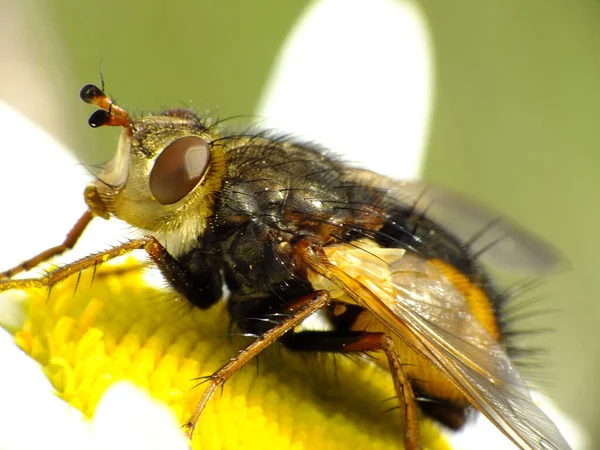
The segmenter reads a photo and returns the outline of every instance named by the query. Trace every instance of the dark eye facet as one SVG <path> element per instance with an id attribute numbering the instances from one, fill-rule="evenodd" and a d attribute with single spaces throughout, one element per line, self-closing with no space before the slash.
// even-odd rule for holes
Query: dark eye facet
<path id="1" fill-rule="evenodd" d="M 156 200 L 163 205 L 173 204 L 189 194 L 202 178 L 208 166 L 210 155 L 210 146 L 204 139 L 193 136 L 189 136 L 178 139 L 167 146 L 158 157 L 150 174 L 149 183 L 150 189 Z"/>

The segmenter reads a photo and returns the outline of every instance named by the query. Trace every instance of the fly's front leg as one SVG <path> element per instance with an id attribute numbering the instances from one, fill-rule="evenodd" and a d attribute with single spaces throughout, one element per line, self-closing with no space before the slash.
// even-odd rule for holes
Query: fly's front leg
<path id="1" fill-rule="evenodd" d="M 402 366 L 401 358 L 391 337 L 380 332 L 346 331 L 305 331 L 297 333 L 289 333 L 283 340 L 283 344 L 288 348 L 299 351 L 310 351 L 340 353 L 359 353 L 375 351 L 383 351 L 387 357 L 397 397 L 398 397 L 403 415 L 405 449 L 410 450 L 417 450 L 419 446 L 419 432 L 415 397 L 409 380 Z"/>
<path id="2" fill-rule="evenodd" d="M 67 235 L 62 244 L 52 247 L 8 270 L 4 272 L 0 272 L 0 280 L 12 278 L 13 277 L 21 272 L 30 270 L 53 257 L 60 255 L 68 250 L 72 249 L 94 216 L 91 211 L 87 210 L 81 217 L 72 228 Z"/>
<path id="3" fill-rule="evenodd" d="M 317 311 L 326 307 L 330 301 L 330 293 L 323 290 L 313 292 L 300 298 L 289 304 L 282 314 L 289 314 L 286 319 L 265 332 L 208 378 L 208 385 L 197 405 L 195 410 L 185 426 L 188 435 L 191 441 L 194 430 L 204 408 L 215 392 L 221 386 L 254 357 L 270 346 L 290 330 L 301 324 L 307 318 Z"/>
<path id="4" fill-rule="evenodd" d="M 130 253 L 134 250 L 144 249 L 148 255 L 171 285 L 181 294 L 198 306 L 206 308 L 218 300 L 219 295 L 204 296 L 205 292 L 215 293 L 218 289 L 206 285 L 212 278 L 193 274 L 184 266 L 178 263 L 154 237 L 148 236 L 132 240 L 103 252 L 92 255 L 61 267 L 39 278 L 0 280 L 0 292 L 12 289 L 18 289 L 23 290 L 33 288 L 51 287 L 64 280 L 70 276 L 113 259 Z"/>
<path id="5" fill-rule="evenodd" d="M 0 280 L 0 291 L 12 289 L 23 289 L 47 287 L 51 287 L 64 280 L 72 275 L 120 256 L 126 255 L 134 250 L 140 249 L 144 249 L 155 263 L 159 266 L 164 259 L 166 251 L 158 241 L 152 237 L 144 237 L 139 239 L 135 239 L 103 252 L 86 257 L 58 268 L 39 278 L 17 279 Z"/>

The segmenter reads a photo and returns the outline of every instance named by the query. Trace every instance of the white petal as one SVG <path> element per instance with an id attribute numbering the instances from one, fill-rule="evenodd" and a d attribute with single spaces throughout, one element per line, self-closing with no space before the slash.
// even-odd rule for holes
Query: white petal
<path id="1" fill-rule="evenodd" d="M 315 2 L 308 10 L 291 35 L 283 49 L 260 109 L 260 114 L 270 128 L 290 133 L 323 145 L 353 161 L 378 172 L 396 178 L 415 178 L 419 172 L 425 144 L 432 92 L 430 44 L 424 19 L 413 2 L 384 0 L 326 0 Z"/>
<path id="2" fill-rule="evenodd" d="M 32 256 L 48 248 L 60 244 L 77 220 L 87 209 L 83 199 L 83 190 L 92 177 L 85 168 L 66 149 L 43 130 L 6 103 L 0 102 L 0 134 L 4 151 L 9 152 L 10 156 L 3 157 L 3 162 L 0 166 L 0 201 L 2 205 L 2 251 L 0 255 L 0 271 L 9 268 L 24 258 Z M 73 252 L 65 259 L 72 260 L 103 249 L 128 236 L 127 226 L 116 220 L 109 221 L 94 219 Z"/>
<path id="3" fill-rule="evenodd" d="M 165 449 L 174 450 L 188 450 L 188 443 L 176 418 L 168 407 L 154 400 L 144 391 L 128 383 L 117 383 L 109 388 L 103 396 L 94 415 L 92 431 L 96 450 L 161 450 Z"/>
<path id="4" fill-rule="evenodd" d="M 8 105 L 0 102 L 0 135 L 3 139 L 3 150 L 10 153 L 10 158 L 5 156 L 0 167 L 0 188 L 2 209 L 2 251 L 0 255 L 0 271 L 13 265 L 26 255 L 32 255 L 57 243 L 65 234 L 84 209 L 81 191 L 72 187 L 84 182 L 82 175 L 73 158 L 51 137 Z M 89 448 L 87 425 L 78 412 L 54 395 L 53 389 L 38 364 L 18 349 L 8 333 L 0 329 L 0 353 L 2 360 L 2 369 L 0 373 L 0 416 L 0 448 L 27 449 L 46 447 L 50 442 L 60 442 L 63 448 Z M 0 293 L 0 324 L 11 329 L 21 326 L 23 318 L 19 294 L 14 292 Z"/>
<path id="5" fill-rule="evenodd" d="M 7 332 L 0 328 L 0 354 L 2 358 L 2 370 L 0 370 L 0 415 L 0 449 L 23 450 L 28 449 L 52 448 L 54 443 L 60 443 L 60 448 L 66 450 L 82 450 L 92 448 L 88 424 L 79 412 L 54 395 L 52 387 L 37 363 L 18 349 Z"/>
<path id="6" fill-rule="evenodd" d="M 7 104 L 0 102 L 0 136 L 2 136 L 3 161 L 0 165 L 0 196 L 2 207 L 2 252 L 0 252 L 0 271 L 15 264 L 15 257 L 21 258 L 25 255 L 33 255 L 41 250 L 57 244 L 85 210 L 82 192 L 87 180 L 84 170 L 72 156 L 57 142 L 40 128 Z"/>
<path id="7" fill-rule="evenodd" d="M 68 151 L 40 128 L 5 103 L 0 102 L 0 133 L 5 151 L 10 152 L 10 158 L 3 158 L 4 163 L 0 165 L 0 187 L 2 211 L 2 250 L 0 254 L 0 271 L 9 268 L 21 260 L 59 243 L 85 209 L 82 193 L 90 177 Z M 51 443 L 59 443 L 62 449 L 80 449 L 91 448 L 89 425 L 79 412 L 57 397 L 38 364 L 17 348 L 11 335 L 0 328 L 0 400 L 0 448 L 25 449 L 52 447 Z M 122 239 L 125 234 L 118 225 L 109 226 L 110 222 L 98 220 L 85 235 L 82 243 L 66 259 L 72 259 L 102 249 L 102 243 L 113 241 L 117 235 Z M 0 327 L 15 329 L 20 327 L 24 318 L 20 292 L 0 292 Z"/>

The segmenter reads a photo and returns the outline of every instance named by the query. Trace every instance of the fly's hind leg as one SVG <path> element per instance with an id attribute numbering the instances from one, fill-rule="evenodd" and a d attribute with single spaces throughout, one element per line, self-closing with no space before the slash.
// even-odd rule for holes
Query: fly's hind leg
<path id="1" fill-rule="evenodd" d="M 401 358 L 391 337 L 384 333 L 378 332 L 348 331 L 305 331 L 297 333 L 290 333 L 284 337 L 282 343 L 288 348 L 299 351 L 309 351 L 343 353 L 358 353 L 374 351 L 383 351 L 387 358 L 395 389 L 403 415 L 405 449 L 410 450 L 417 450 L 419 446 L 419 432 L 415 396 L 410 383 L 402 366 Z"/>

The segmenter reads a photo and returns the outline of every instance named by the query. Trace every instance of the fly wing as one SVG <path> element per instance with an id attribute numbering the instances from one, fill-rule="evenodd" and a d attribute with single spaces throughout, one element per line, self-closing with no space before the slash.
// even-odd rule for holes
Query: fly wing
<path id="1" fill-rule="evenodd" d="M 513 272 L 541 274 L 556 270 L 563 264 L 564 258 L 557 250 L 517 225 L 504 219 L 501 215 L 485 208 L 466 197 L 435 185 L 417 181 L 396 181 L 365 170 L 347 169 L 345 175 L 348 180 L 366 184 L 387 192 L 387 196 L 393 204 L 385 205 L 390 208 L 398 207 L 411 210 L 417 216 L 426 218 L 440 225 L 468 248 L 471 254 L 478 255 L 478 259 L 492 266 Z"/>
<path id="2" fill-rule="evenodd" d="M 569 445 L 549 418 L 533 403 L 528 390 L 502 346 L 489 335 L 473 315 L 463 295 L 428 261 L 399 249 L 384 249 L 370 243 L 361 242 L 324 247 L 324 255 L 306 255 L 305 260 L 311 269 L 322 277 L 308 276 L 315 289 L 334 287 L 364 308 L 368 309 L 394 333 L 426 357 L 455 384 L 471 403 L 522 449 L 570 449 Z"/>

